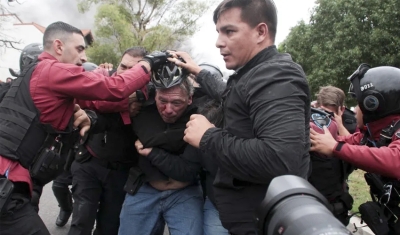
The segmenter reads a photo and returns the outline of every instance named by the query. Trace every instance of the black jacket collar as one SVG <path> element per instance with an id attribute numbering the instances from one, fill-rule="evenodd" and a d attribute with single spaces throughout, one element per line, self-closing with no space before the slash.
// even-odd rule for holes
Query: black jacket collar
<path id="1" fill-rule="evenodd" d="M 275 45 L 273 45 L 264 49 L 257 54 L 248 62 L 243 66 L 237 70 L 236 71 L 234 74 L 239 75 L 241 76 L 259 64 L 267 60 L 277 54 L 279 54 Z"/>

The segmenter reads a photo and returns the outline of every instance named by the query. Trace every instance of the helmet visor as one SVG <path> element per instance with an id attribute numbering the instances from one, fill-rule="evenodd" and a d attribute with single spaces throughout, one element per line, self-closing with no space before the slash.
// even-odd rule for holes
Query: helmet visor
<path id="1" fill-rule="evenodd" d="M 355 72 L 347 78 L 351 83 L 349 87 L 348 94 L 350 94 L 353 98 L 357 99 L 357 93 L 362 91 L 357 91 L 354 89 L 359 89 L 360 82 L 364 75 L 370 68 L 371 67 L 367 64 L 364 63 L 360 65 Z"/>

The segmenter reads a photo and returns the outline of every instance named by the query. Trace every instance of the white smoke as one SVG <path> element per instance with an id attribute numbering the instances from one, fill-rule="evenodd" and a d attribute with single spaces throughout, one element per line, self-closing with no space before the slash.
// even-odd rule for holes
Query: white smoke
<path id="1" fill-rule="evenodd" d="M 7 5 L 6 6 L 9 12 L 17 14 L 20 19 L 25 23 L 31 23 L 33 22 L 45 27 L 54 22 L 58 21 L 62 21 L 72 25 L 81 29 L 93 29 L 94 23 L 94 16 L 96 12 L 95 5 L 87 12 L 83 14 L 78 11 L 77 5 L 77 1 L 73 0 L 18 0 L 18 3 L 14 2 Z"/>

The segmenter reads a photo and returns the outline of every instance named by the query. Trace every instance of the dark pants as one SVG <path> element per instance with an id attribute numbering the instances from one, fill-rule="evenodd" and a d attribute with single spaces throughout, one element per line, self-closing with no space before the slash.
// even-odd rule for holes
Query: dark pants
<path id="1" fill-rule="evenodd" d="M 8 213 L 0 217 L 0 234 L 3 235 L 50 235 L 48 230 L 30 202 L 30 198 L 28 195 L 18 194 L 13 194 L 10 200 L 7 205 L 7 209 Z"/>
<path id="2" fill-rule="evenodd" d="M 64 171 L 63 173 L 58 176 L 54 181 L 53 179 L 53 183 L 52 187 L 53 193 L 58 203 L 61 210 L 64 211 L 71 212 L 72 210 L 72 195 L 69 189 L 69 185 L 73 184 L 72 183 L 72 176 L 70 171 Z"/>
<path id="3" fill-rule="evenodd" d="M 96 228 L 94 232 L 95 235 L 117 235 L 119 227 L 119 216 L 125 196 L 125 193 L 123 189 L 127 179 L 129 171 L 129 167 L 111 169 L 103 164 L 103 162 L 94 157 L 84 163 L 72 162 L 71 172 L 73 176 L 72 191 L 74 201 L 73 214 L 69 235 L 90 235 L 96 219 Z"/>
<path id="4" fill-rule="evenodd" d="M 397 219 L 396 218 L 397 216 L 398 219 L 400 216 L 400 207 L 398 206 L 398 202 L 395 203 L 393 202 L 394 205 L 391 206 L 391 210 L 396 216 L 396 217 L 394 217 L 392 214 L 391 216 L 388 222 L 389 222 L 389 226 L 390 232 L 387 234 L 390 235 L 396 235 L 400 234 L 400 221 Z M 389 212 L 388 214 L 390 214 Z"/>
<path id="5" fill-rule="evenodd" d="M 72 184 L 72 175 L 70 171 L 64 171 L 59 175 L 58 175 L 56 179 L 53 180 L 53 183 L 61 184 L 66 185 L 67 185 L 67 186 Z"/>

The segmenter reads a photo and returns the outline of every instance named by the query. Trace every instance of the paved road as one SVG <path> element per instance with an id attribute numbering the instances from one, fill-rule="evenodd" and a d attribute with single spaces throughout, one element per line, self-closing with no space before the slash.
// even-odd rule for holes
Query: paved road
<path id="1" fill-rule="evenodd" d="M 69 230 L 70 225 L 70 221 L 63 227 L 56 227 L 55 222 L 59 212 L 59 209 L 58 204 L 53 194 L 51 187 L 52 183 L 50 183 L 45 186 L 43 190 L 42 196 L 40 200 L 39 214 L 47 227 L 49 230 L 51 235 L 67 235 Z"/>
<path id="2" fill-rule="evenodd" d="M 47 227 L 49 230 L 51 235 L 67 235 L 70 227 L 70 221 L 63 227 L 56 227 L 55 222 L 59 212 L 59 208 L 56 200 L 53 194 L 51 187 L 52 183 L 45 185 L 40 202 L 40 207 L 39 214 Z M 164 235 L 169 235 L 169 233 L 164 231 Z"/>
<path id="3" fill-rule="evenodd" d="M 365 226 L 365 222 L 364 224 L 360 224 L 361 221 L 360 218 L 356 217 L 352 217 L 348 226 L 346 227 L 355 235 L 374 235 L 374 233 L 367 227 L 363 227 L 361 226 Z M 356 231 L 355 226 L 357 226 L 358 227 L 357 232 L 353 232 Z"/>

